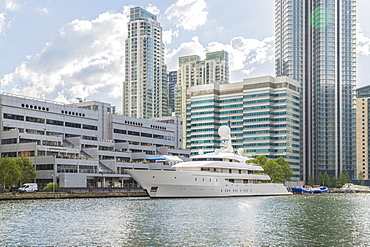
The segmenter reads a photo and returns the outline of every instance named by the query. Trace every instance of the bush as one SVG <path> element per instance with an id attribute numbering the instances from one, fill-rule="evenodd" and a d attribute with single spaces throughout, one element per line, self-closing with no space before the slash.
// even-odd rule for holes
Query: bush
<path id="1" fill-rule="evenodd" d="M 51 183 L 49 183 L 44 187 L 43 191 L 52 192 L 53 192 L 53 187 L 54 185 L 54 190 L 56 193 L 59 189 L 59 186 L 55 183 L 49 182 Z"/>

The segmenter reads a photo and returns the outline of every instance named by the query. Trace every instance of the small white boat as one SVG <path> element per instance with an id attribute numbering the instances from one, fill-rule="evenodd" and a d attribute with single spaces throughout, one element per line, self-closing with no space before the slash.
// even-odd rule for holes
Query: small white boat
<path id="1" fill-rule="evenodd" d="M 199 155 L 193 156 L 192 161 L 179 163 L 172 167 L 176 169 L 175 171 L 165 170 L 125 170 L 134 179 L 146 190 L 150 197 L 161 198 L 166 198 L 171 197 L 175 198 L 182 197 L 221 197 L 244 196 L 262 196 L 285 195 L 291 194 L 287 190 L 283 184 L 269 183 L 270 177 L 263 173 L 263 168 L 258 165 L 251 165 L 246 163 L 249 158 L 242 156 L 244 152 L 243 148 L 238 149 L 238 154 L 234 154 L 231 142 L 230 129 L 226 126 L 221 126 L 218 131 L 224 145 L 222 149 L 217 149 L 212 153 L 203 154 L 201 149 Z"/>
<path id="2" fill-rule="evenodd" d="M 342 186 L 341 191 L 348 193 L 370 193 L 370 188 L 367 186 L 355 185 L 351 183 L 347 183 Z"/>

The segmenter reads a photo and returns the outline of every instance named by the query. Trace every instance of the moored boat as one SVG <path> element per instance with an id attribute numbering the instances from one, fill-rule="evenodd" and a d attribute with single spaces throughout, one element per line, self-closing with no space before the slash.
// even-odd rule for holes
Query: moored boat
<path id="1" fill-rule="evenodd" d="M 322 186 L 318 188 L 313 188 L 309 186 L 309 187 L 302 188 L 298 187 L 293 187 L 292 190 L 293 194 L 312 194 L 327 193 L 328 191 L 328 187 L 324 186 Z"/>
<path id="2" fill-rule="evenodd" d="M 270 178 L 266 173 L 264 175 L 262 166 L 245 163 L 249 158 L 243 156 L 244 151 L 242 148 L 238 149 L 237 154 L 234 153 L 231 141 L 230 130 L 226 125 L 219 128 L 219 134 L 224 145 L 222 149 L 216 149 L 214 152 L 205 154 L 200 150 L 198 155 L 192 156 L 192 161 L 179 163 L 173 166 L 176 171 L 162 170 L 126 170 L 126 172 L 142 186 L 148 193 L 150 197 L 159 197 L 163 198 L 170 197 L 217 197 L 248 196 L 287 195 L 291 194 L 287 190 L 283 184 L 273 183 L 269 182 Z"/>

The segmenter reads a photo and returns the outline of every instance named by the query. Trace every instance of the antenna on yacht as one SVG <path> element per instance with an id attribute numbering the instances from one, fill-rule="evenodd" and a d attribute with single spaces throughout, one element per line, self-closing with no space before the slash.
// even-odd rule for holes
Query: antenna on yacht
<path id="1" fill-rule="evenodd" d="M 219 134 L 224 144 L 224 146 L 221 150 L 221 152 L 233 152 L 233 150 L 231 142 L 230 128 L 227 126 L 221 126 L 218 131 Z"/>

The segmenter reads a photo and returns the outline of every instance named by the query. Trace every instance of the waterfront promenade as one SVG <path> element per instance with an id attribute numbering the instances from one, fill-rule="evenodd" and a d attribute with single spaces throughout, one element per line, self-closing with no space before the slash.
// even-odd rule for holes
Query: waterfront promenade
<path id="1" fill-rule="evenodd" d="M 0 200 L 15 200 L 38 199 L 57 199 L 80 198 L 99 198 L 122 197 L 146 197 L 148 196 L 146 192 L 142 190 L 135 190 L 133 191 L 111 192 L 75 192 L 71 193 L 63 192 L 47 192 L 25 193 L 16 193 L 14 194 L 10 192 L 6 193 L 0 193 Z"/>

